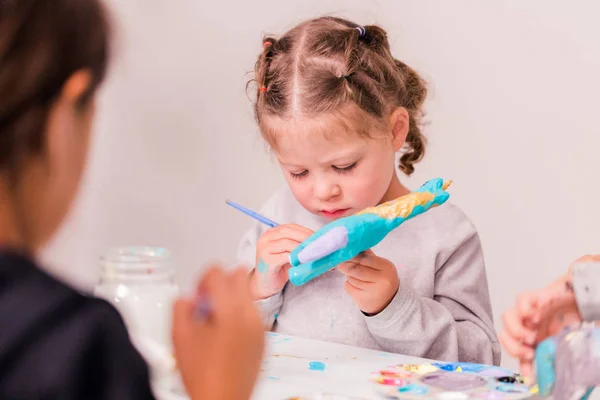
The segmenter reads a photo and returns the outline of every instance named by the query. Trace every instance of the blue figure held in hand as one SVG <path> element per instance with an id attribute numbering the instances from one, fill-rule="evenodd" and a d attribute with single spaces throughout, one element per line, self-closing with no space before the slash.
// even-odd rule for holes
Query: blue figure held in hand
<path id="1" fill-rule="evenodd" d="M 450 195 L 445 191 L 452 182 L 437 178 L 427 182 L 417 190 L 409 194 L 375 207 L 368 208 L 354 215 L 337 220 L 324 226 L 299 245 L 290 255 L 289 281 L 296 286 L 303 285 L 318 276 L 353 258 L 376 245 L 388 234 L 407 220 L 423 213 L 446 202 Z"/>
<path id="2" fill-rule="evenodd" d="M 593 390 L 600 382 L 600 329 L 592 326 L 585 326 L 577 329 L 568 328 L 556 336 L 550 337 L 539 344 L 536 350 L 535 359 L 536 375 L 539 388 L 539 395 L 543 397 L 551 396 L 557 400 L 583 400 L 588 399 Z"/>

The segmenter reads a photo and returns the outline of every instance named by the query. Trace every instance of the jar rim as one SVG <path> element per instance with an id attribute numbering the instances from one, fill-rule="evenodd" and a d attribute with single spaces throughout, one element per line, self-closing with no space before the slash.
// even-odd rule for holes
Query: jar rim
<path id="1" fill-rule="evenodd" d="M 103 262 L 126 262 L 130 264 L 160 263 L 161 261 L 168 262 L 172 256 L 172 252 L 166 248 L 162 247 L 148 246 L 120 246 L 110 248 L 99 258 Z"/>
<path id="2" fill-rule="evenodd" d="M 150 246 L 122 246 L 110 248 L 100 257 L 101 269 L 106 276 L 114 278 L 123 278 L 124 276 L 141 275 L 147 275 L 149 279 L 155 279 L 161 276 L 167 277 L 173 275 L 172 252 L 166 248 Z"/>

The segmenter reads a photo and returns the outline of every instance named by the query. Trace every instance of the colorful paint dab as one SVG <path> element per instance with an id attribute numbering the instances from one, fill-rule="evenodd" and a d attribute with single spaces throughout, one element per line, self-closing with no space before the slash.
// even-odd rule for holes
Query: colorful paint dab
<path id="1" fill-rule="evenodd" d="M 378 373 L 382 376 L 390 377 L 405 378 L 410 378 L 414 375 L 413 374 L 407 371 L 395 369 L 390 369 L 386 370 L 382 370 Z"/>
<path id="2" fill-rule="evenodd" d="M 413 372 L 419 374 L 426 374 L 432 372 L 438 371 L 439 368 L 431 364 L 408 364 L 400 366 L 400 368 L 410 372 Z"/>
<path id="3" fill-rule="evenodd" d="M 456 362 L 454 363 L 433 363 L 432 365 L 446 371 L 465 372 L 469 372 L 476 373 L 480 372 L 486 368 L 486 366 L 481 364 L 468 363 L 464 362 Z"/>
<path id="4" fill-rule="evenodd" d="M 378 383 L 383 385 L 396 386 L 401 386 L 405 385 L 405 381 L 401 378 L 393 377 L 386 377 L 380 376 L 382 377 L 377 377 L 373 379 Z"/>
<path id="5" fill-rule="evenodd" d="M 409 384 L 404 386 L 403 386 L 398 389 L 398 392 L 403 393 L 409 393 L 421 395 L 427 394 L 429 390 L 427 386 L 414 384 Z"/>
<path id="6" fill-rule="evenodd" d="M 313 361 L 309 362 L 309 368 L 310 370 L 319 371 L 324 371 L 326 367 L 326 366 L 323 362 L 317 361 Z"/>

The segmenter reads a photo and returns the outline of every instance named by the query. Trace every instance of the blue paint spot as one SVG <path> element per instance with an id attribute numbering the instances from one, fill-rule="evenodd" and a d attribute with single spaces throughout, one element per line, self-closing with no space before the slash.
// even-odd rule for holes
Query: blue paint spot
<path id="1" fill-rule="evenodd" d="M 277 333 L 273 332 L 267 332 L 267 336 L 274 339 L 271 340 L 272 345 L 273 344 L 277 344 L 285 342 L 290 341 L 293 339 L 289 337 L 281 337 L 281 335 Z M 280 340 L 275 340 L 278 339 Z"/>
<path id="2" fill-rule="evenodd" d="M 278 377 L 270 376 L 267 378 L 270 380 L 280 380 Z"/>
<path id="3" fill-rule="evenodd" d="M 277 320 L 279 314 L 277 313 L 274 314 L 274 319 Z"/>
<path id="4" fill-rule="evenodd" d="M 309 368 L 310 370 L 319 371 L 324 371 L 326 367 L 326 365 L 322 362 L 316 361 L 313 361 L 309 362 Z"/>
<path id="5" fill-rule="evenodd" d="M 407 393 L 423 395 L 428 393 L 428 388 L 425 386 L 412 384 L 408 384 L 410 385 L 403 386 L 398 389 L 398 392 L 403 393 Z"/>
<path id="6" fill-rule="evenodd" d="M 262 274 L 268 272 L 268 265 L 261 259 L 260 258 L 257 267 L 257 271 Z"/>
<path id="7" fill-rule="evenodd" d="M 482 364 L 469 363 L 465 362 L 456 362 L 454 363 L 433 363 L 432 365 L 446 371 L 455 371 L 459 368 L 464 372 L 477 373 L 482 371 L 488 367 Z"/>
<path id="8" fill-rule="evenodd" d="M 268 273 L 269 269 L 267 264 L 261 259 L 260 258 L 257 266 L 257 270 L 258 272 L 261 276 L 263 285 L 267 285 L 269 280 Z"/>
<path id="9" fill-rule="evenodd" d="M 524 393 L 529 392 L 529 388 L 527 386 L 516 384 L 501 384 L 496 386 L 496 390 L 500 392 L 509 393 Z"/>
<path id="10" fill-rule="evenodd" d="M 390 353 L 379 353 L 379 356 L 386 357 L 390 357 L 393 355 Z"/>

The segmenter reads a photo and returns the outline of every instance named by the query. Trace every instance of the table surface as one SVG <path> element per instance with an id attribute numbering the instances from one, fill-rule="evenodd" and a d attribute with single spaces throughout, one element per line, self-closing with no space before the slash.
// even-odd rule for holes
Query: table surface
<path id="1" fill-rule="evenodd" d="M 251 400 L 285 400 L 289 399 L 316 400 L 343 400 L 388 399 L 380 392 L 383 387 L 371 381 L 371 374 L 388 367 L 400 364 L 417 364 L 433 362 L 429 360 L 333 343 L 271 333 L 267 333 L 267 341 L 260 376 Z M 156 395 L 159 400 L 189 400 L 187 397 L 157 390 Z M 600 390 L 595 390 L 589 400 L 600 400 Z M 235 377 L 231 377 L 231 383 L 235 385 Z"/>
<path id="2" fill-rule="evenodd" d="M 267 333 L 267 342 L 259 380 L 251 400 L 280 400 L 298 398 L 317 400 L 337 400 L 386 399 L 380 392 L 381 387 L 369 379 L 372 373 L 397 364 L 418 364 L 432 361 L 423 359 L 339 344 L 271 333 Z M 163 393 L 156 393 L 161 400 L 186 400 L 186 397 Z M 235 377 L 231 377 L 232 385 L 235 381 Z"/>
<path id="3" fill-rule="evenodd" d="M 427 360 L 333 343 L 269 333 L 266 353 L 260 378 L 252 400 L 278 400 L 299 397 L 304 397 L 312 399 L 325 398 L 322 394 L 332 394 L 331 399 L 367 399 L 380 398 L 377 385 L 370 380 L 371 374 L 392 365 L 429 362 Z M 314 368 L 319 366 L 325 369 Z"/>
<path id="4" fill-rule="evenodd" d="M 384 369 L 400 364 L 419 364 L 433 362 L 429 360 L 322 341 L 271 333 L 267 333 L 267 341 L 260 376 L 251 400 L 339 400 L 390 399 L 380 392 L 386 387 L 374 383 L 371 379 L 372 374 Z M 187 396 L 165 392 L 155 387 L 155 393 L 158 400 L 190 400 Z M 590 395 L 589 400 L 600 400 L 600 388 Z M 230 383 L 235 385 L 235 377 L 231 377 Z M 530 398 L 537 399 L 537 395 Z"/>

